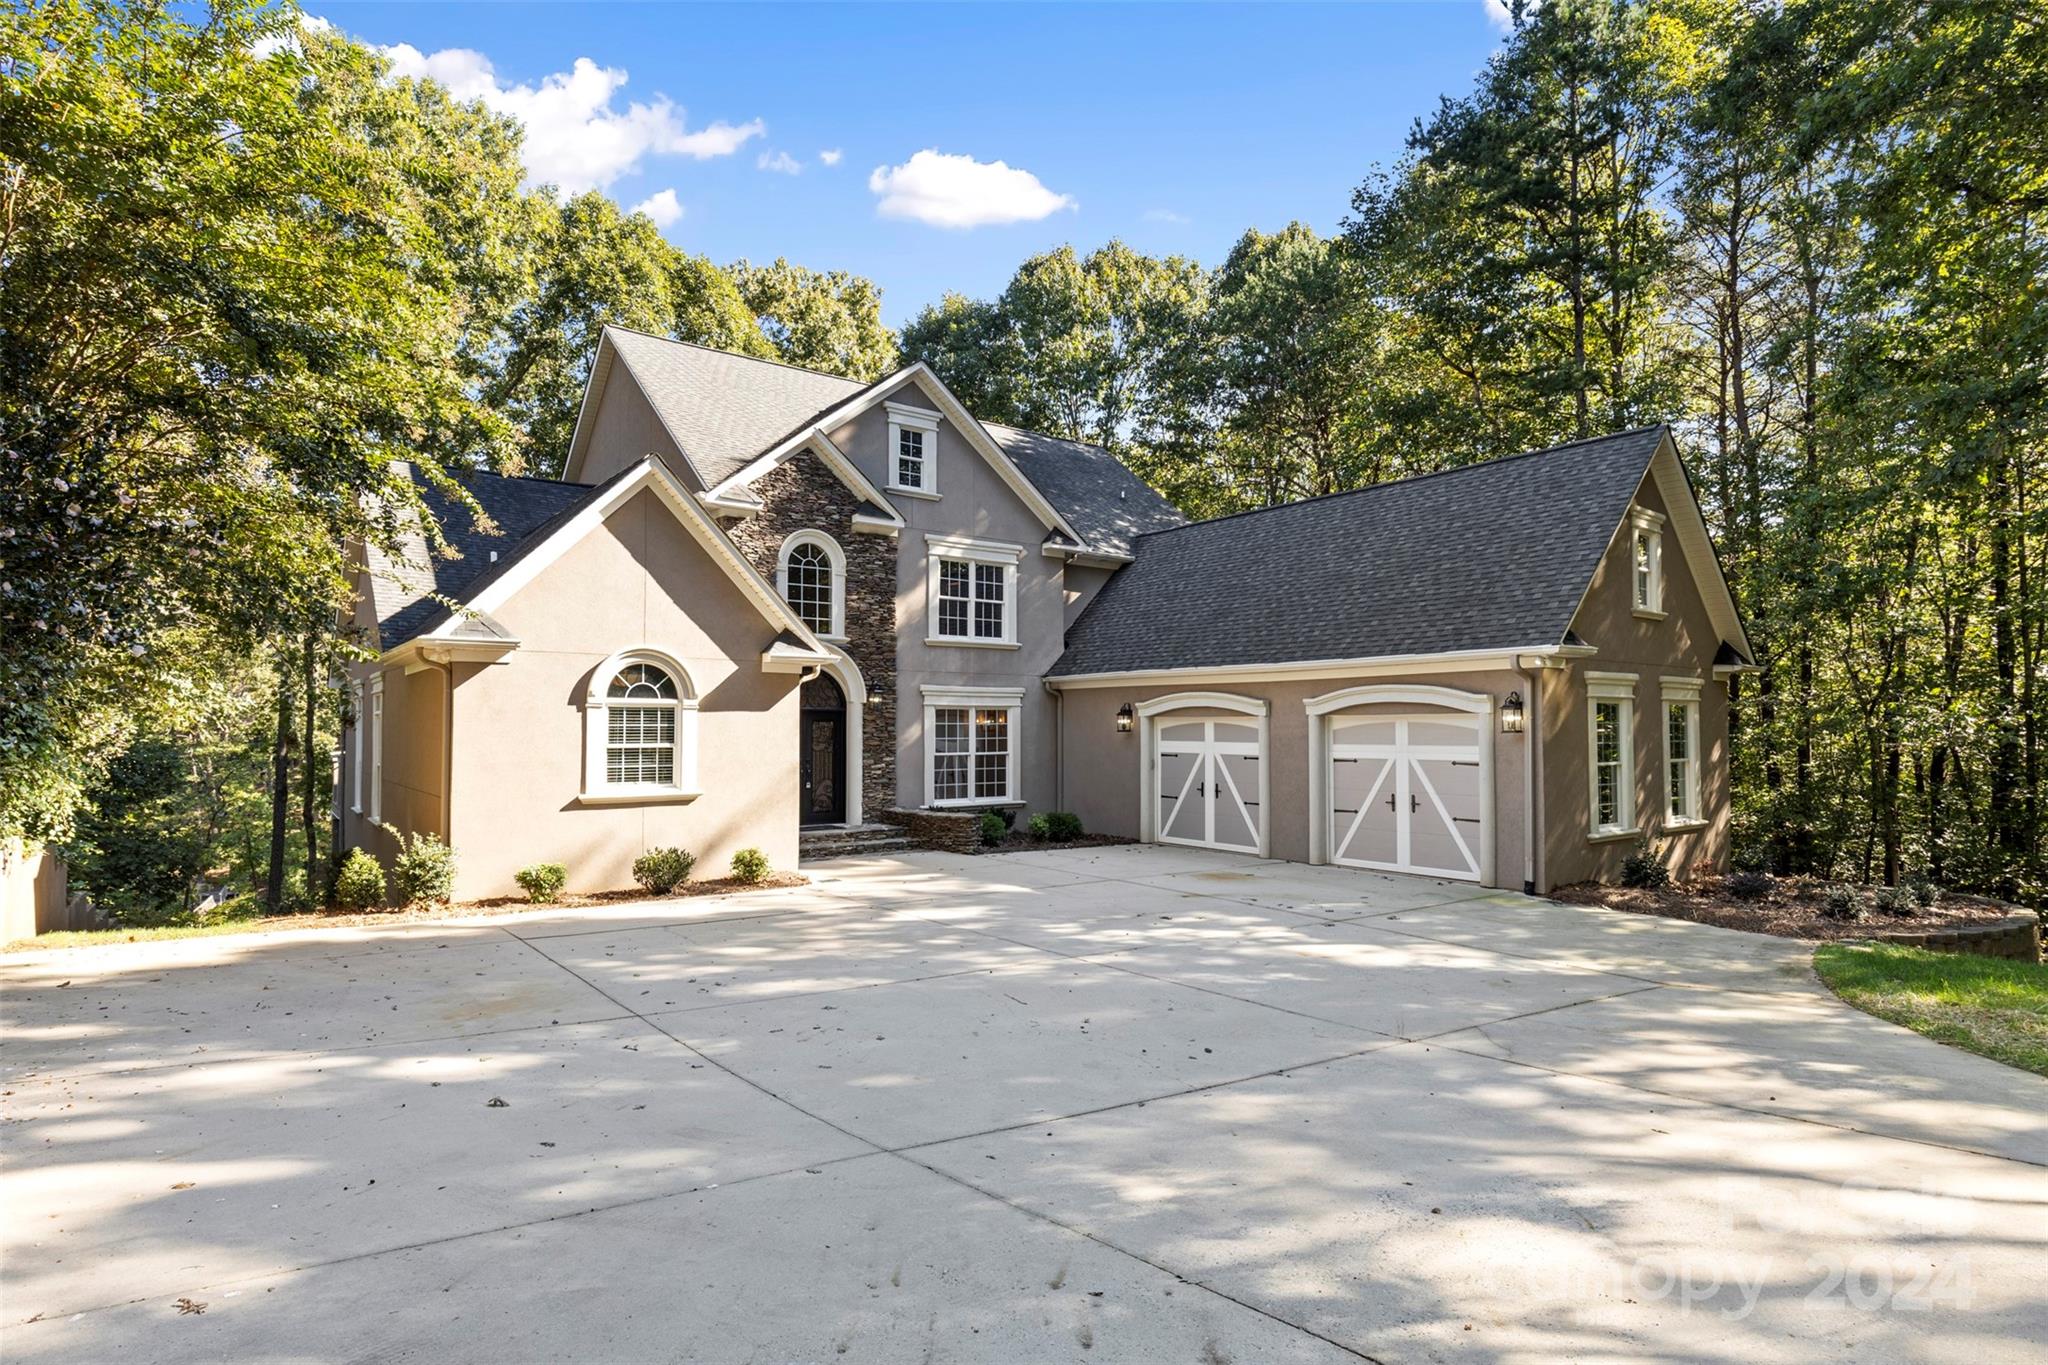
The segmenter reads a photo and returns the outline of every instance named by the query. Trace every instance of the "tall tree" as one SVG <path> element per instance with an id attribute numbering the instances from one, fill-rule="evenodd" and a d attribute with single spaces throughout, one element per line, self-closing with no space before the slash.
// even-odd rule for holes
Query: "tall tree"
<path id="1" fill-rule="evenodd" d="M 842 271 L 813 271 L 779 258 L 769 265 L 756 266 L 740 260 L 729 269 L 745 305 L 754 314 L 775 355 L 790 364 L 870 382 L 898 367 L 899 351 L 896 335 L 880 321 L 880 292 L 870 280 Z"/>

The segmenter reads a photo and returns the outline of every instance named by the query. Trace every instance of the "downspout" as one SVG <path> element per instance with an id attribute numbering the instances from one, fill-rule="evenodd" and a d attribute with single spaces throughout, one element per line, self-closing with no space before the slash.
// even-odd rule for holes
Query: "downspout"
<path id="1" fill-rule="evenodd" d="M 1524 689 L 1526 716 L 1524 736 L 1523 778 L 1524 796 L 1524 894 L 1536 895 L 1537 848 L 1536 772 L 1540 754 L 1541 716 L 1539 697 L 1531 672 L 1525 668 L 1517 671 Z"/>

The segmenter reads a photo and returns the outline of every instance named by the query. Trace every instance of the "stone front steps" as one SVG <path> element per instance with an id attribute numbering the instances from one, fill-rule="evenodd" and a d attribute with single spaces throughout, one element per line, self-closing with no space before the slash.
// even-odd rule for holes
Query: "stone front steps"
<path id="1" fill-rule="evenodd" d="M 907 851 L 913 846 L 900 826 L 878 823 L 870 823 L 854 827 L 833 826 L 801 830 L 799 837 L 799 863 L 808 863 L 831 858 Z"/>

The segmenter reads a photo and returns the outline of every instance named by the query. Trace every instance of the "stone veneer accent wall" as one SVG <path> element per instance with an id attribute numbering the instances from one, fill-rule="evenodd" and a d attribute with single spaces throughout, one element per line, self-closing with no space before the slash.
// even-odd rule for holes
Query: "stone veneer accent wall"
<path id="1" fill-rule="evenodd" d="M 763 577 L 775 584 L 781 544 L 799 530 L 818 530 L 830 535 L 838 544 L 846 560 L 844 624 L 847 638 L 841 646 L 860 668 L 870 699 L 863 716 L 862 801 L 870 819 L 896 803 L 897 694 L 895 596 L 897 540 L 889 536 L 855 532 L 851 520 L 861 501 L 808 449 L 749 486 L 766 506 L 746 520 L 722 523 L 733 541 Z"/>

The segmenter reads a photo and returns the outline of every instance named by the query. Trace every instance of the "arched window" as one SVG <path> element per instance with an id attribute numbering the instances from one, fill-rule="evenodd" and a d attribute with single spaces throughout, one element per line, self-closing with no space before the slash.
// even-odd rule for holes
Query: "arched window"
<path id="1" fill-rule="evenodd" d="M 778 585 L 781 594 L 807 626 L 822 638 L 839 639 L 844 638 L 844 556 L 835 540 L 821 532 L 807 530 L 795 533 L 783 543 L 779 556 Z"/>
<path id="2" fill-rule="evenodd" d="M 658 799 L 696 795 L 696 702 L 686 674 L 674 661 L 646 650 L 612 656 L 594 672 L 586 707 L 586 755 L 585 800 Z"/>

